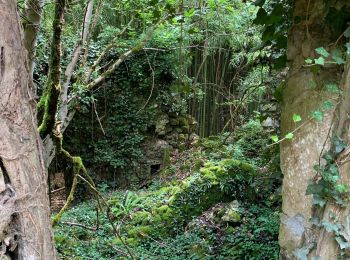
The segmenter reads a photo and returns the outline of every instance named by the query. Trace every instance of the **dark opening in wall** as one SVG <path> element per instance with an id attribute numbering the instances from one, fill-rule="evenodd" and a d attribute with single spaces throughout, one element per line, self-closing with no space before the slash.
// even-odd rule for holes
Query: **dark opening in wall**
<path id="1" fill-rule="evenodd" d="M 162 164 L 153 164 L 155 165 L 151 165 L 150 170 L 151 175 L 157 174 L 159 172 L 161 165 Z"/>

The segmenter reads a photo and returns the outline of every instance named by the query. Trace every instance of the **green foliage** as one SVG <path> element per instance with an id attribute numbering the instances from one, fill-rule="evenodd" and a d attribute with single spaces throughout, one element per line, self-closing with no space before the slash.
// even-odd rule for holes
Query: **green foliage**
<path id="1" fill-rule="evenodd" d="M 112 209 L 112 219 L 120 228 L 121 235 L 135 255 L 143 259 L 156 258 L 160 259 L 241 259 L 248 255 L 252 259 L 277 259 L 279 249 L 277 239 L 279 220 L 278 216 L 280 175 L 277 150 L 271 147 L 266 149 L 268 143 L 267 136 L 258 121 L 252 120 L 237 130 L 234 137 L 221 136 L 202 139 L 190 150 L 182 152 L 178 162 L 174 162 L 165 169 L 161 177 L 162 181 L 154 182 L 148 189 L 131 192 L 116 192 L 110 195 L 108 202 Z M 120 252 L 126 251 L 120 240 L 114 236 L 111 228 L 105 216 L 100 214 L 100 227 L 96 232 L 76 227 L 69 227 L 62 224 L 57 228 L 55 235 L 58 251 L 62 257 L 105 259 L 125 256 Z M 94 204 L 84 203 L 63 215 L 63 221 L 77 222 L 94 227 Z M 243 203 L 236 206 L 232 201 L 237 199 Z"/>
<path id="2" fill-rule="evenodd" d="M 269 208 L 265 208 L 260 205 L 252 204 L 254 205 L 246 205 L 244 214 L 246 219 L 245 225 L 240 228 L 235 228 L 231 234 L 229 227 L 225 231 L 230 233 L 224 238 L 223 245 L 219 259 L 246 259 L 247 255 L 251 259 L 261 260 L 262 259 L 279 259 L 279 248 L 277 240 L 279 225 L 279 219 L 278 212 Z"/>
<path id="3" fill-rule="evenodd" d="M 259 6 L 260 8 L 258 12 L 254 21 L 255 24 L 264 26 L 264 30 L 261 38 L 265 45 L 272 49 L 272 62 L 274 63 L 274 67 L 277 69 L 285 67 L 286 60 L 286 56 L 285 51 L 287 44 L 287 37 L 286 32 L 291 23 L 291 17 L 292 7 L 291 1 L 285 0 L 287 1 L 259 1 L 261 0 L 255 2 L 255 5 Z"/>
<path id="4" fill-rule="evenodd" d="M 149 128 L 153 125 L 159 110 L 172 111 L 183 111 L 185 104 L 182 100 L 178 101 L 175 96 L 171 96 L 169 88 L 173 81 L 174 62 L 175 56 L 171 53 L 140 53 L 129 60 L 107 81 L 103 91 L 85 93 L 95 102 L 80 103 L 80 112 L 67 130 L 66 144 L 70 146 L 71 150 L 80 154 L 85 160 L 88 167 L 92 169 L 98 168 L 111 173 L 116 171 L 121 172 L 125 175 L 134 170 L 133 165 L 143 158 L 140 145 L 143 140 L 149 134 Z M 101 121 L 96 118 L 96 111 Z M 152 68 L 155 72 L 152 76 Z M 147 102 L 149 95 L 151 99 Z M 102 131 L 100 124 L 104 127 Z"/>
<path id="5" fill-rule="evenodd" d="M 142 198 L 138 196 L 134 193 L 130 191 L 126 191 L 126 192 L 122 201 L 120 201 L 117 199 L 111 199 L 108 201 L 112 209 L 112 211 L 113 215 L 117 218 L 121 218 L 127 216 L 131 213 L 134 208 L 139 207 L 137 208 L 142 208 L 143 206 L 141 203 Z"/>

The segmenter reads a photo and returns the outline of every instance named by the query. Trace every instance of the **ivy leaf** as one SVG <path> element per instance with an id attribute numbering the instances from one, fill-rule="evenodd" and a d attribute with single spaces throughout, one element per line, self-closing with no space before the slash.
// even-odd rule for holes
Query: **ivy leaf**
<path id="1" fill-rule="evenodd" d="M 318 183 L 313 183 L 309 184 L 306 190 L 306 195 L 321 194 L 323 192 L 324 186 Z"/>
<path id="2" fill-rule="evenodd" d="M 272 141 L 277 142 L 278 142 L 279 139 L 277 135 L 272 135 L 274 136 L 271 136 Z"/>
<path id="3" fill-rule="evenodd" d="M 316 62 L 314 63 L 320 65 L 324 66 L 325 62 L 325 59 L 323 57 L 319 57 L 320 58 L 313 60 Z"/>
<path id="4" fill-rule="evenodd" d="M 310 248 L 306 246 L 307 247 L 303 247 L 298 249 L 293 252 L 294 256 L 298 259 L 303 260 L 307 260 L 307 257 L 310 251 Z"/>
<path id="5" fill-rule="evenodd" d="M 350 27 L 349 27 L 345 30 L 344 35 L 345 37 L 349 38 L 350 36 Z"/>
<path id="6" fill-rule="evenodd" d="M 302 120 L 300 115 L 297 114 L 293 114 L 293 120 L 294 122 L 298 122 Z"/>
<path id="7" fill-rule="evenodd" d="M 324 220 L 322 221 L 322 225 L 326 230 L 328 232 L 336 232 L 334 233 L 338 234 L 340 230 L 340 228 L 338 224 L 333 224 L 330 222 L 326 220 Z"/>
<path id="8" fill-rule="evenodd" d="M 315 50 L 318 54 L 319 54 L 326 58 L 331 54 L 323 47 L 320 47 Z"/>
<path id="9" fill-rule="evenodd" d="M 349 187 L 347 185 L 343 184 L 337 184 L 335 187 L 336 191 L 338 191 L 340 193 L 345 193 L 349 191 Z"/>
<path id="10" fill-rule="evenodd" d="M 347 55 L 349 55 L 350 57 L 350 43 L 346 43 L 346 46 L 345 44 L 347 51 Z"/>
<path id="11" fill-rule="evenodd" d="M 333 83 L 327 83 L 325 86 L 326 90 L 331 93 L 335 93 L 337 94 L 341 93 L 341 92 L 337 84 Z"/>
<path id="12" fill-rule="evenodd" d="M 335 239 L 337 242 L 341 250 L 345 249 L 350 248 L 350 244 L 349 242 L 345 242 L 340 236 L 337 236 Z"/>
<path id="13" fill-rule="evenodd" d="M 325 203 L 326 205 L 326 201 L 320 196 L 314 196 L 313 199 L 313 204 L 315 205 L 319 205 L 321 208 L 324 207 Z"/>
<path id="14" fill-rule="evenodd" d="M 334 104 L 330 101 L 328 100 L 324 102 L 322 106 L 323 109 L 326 110 L 331 110 L 334 106 Z"/>
<path id="15" fill-rule="evenodd" d="M 313 168 L 316 172 L 321 173 L 324 171 L 324 167 L 319 165 L 314 165 Z"/>
<path id="16" fill-rule="evenodd" d="M 331 164 L 328 169 L 329 173 L 334 176 L 339 176 L 339 173 L 338 168 L 335 164 Z"/>
<path id="17" fill-rule="evenodd" d="M 313 60 L 309 58 L 310 59 L 306 59 L 305 62 L 308 64 L 312 64 L 313 62 Z"/>
<path id="18" fill-rule="evenodd" d="M 332 141 L 335 146 L 335 150 L 336 154 L 338 154 L 342 152 L 347 146 L 347 143 L 338 136 L 334 136 L 332 139 Z"/>
<path id="19" fill-rule="evenodd" d="M 323 154 L 322 157 L 322 158 L 326 160 L 327 163 L 329 163 L 333 161 L 333 157 L 331 153 L 329 152 L 327 152 Z"/>
<path id="20" fill-rule="evenodd" d="M 313 112 L 312 113 L 312 118 L 313 118 L 318 122 L 322 122 L 322 121 L 324 117 L 324 113 L 322 111 L 318 110 L 317 110 Z"/>
<path id="21" fill-rule="evenodd" d="M 343 60 L 343 55 L 342 51 L 338 48 L 337 48 L 333 50 L 332 51 L 332 57 L 335 62 L 339 65 L 344 64 L 345 62 L 344 58 Z"/>
<path id="22" fill-rule="evenodd" d="M 287 139 L 291 139 L 295 136 L 294 135 L 293 133 L 289 133 L 285 135 L 285 138 Z"/>

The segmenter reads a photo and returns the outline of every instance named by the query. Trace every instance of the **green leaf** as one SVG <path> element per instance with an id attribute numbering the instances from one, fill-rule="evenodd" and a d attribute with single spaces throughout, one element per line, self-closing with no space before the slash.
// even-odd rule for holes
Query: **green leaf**
<path id="1" fill-rule="evenodd" d="M 333 52 L 331 54 L 334 61 L 339 65 L 344 64 L 345 62 L 345 60 L 343 58 L 343 52 L 338 48 L 335 49 L 331 51 Z"/>
<path id="2" fill-rule="evenodd" d="M 320 65 L 324 66 L 325 62 L 325 59 L 323 57 L 319 57 L 320 58 L 313 60 L 316 62 L 314 63 Z"/>
<path id="3" fill-rule="evenodd" d="M 331 110 L 334 106 L 334 104 L 330 101 L 328 100 L 324 102 L 322 106 L 323 109 L 326 110 Z"/>
<path id="4" fill-rule="evenodd" d="M 287 139 L 291 139 L 295 136 L 294 135 L 293 133 L 289 133 L 285 135 L 285 138 Z"/>
<path id="5" fill-rule="evenodd" d="M 313 204 L 315 205 L 319 205 L 321 208 L 325 206 L 324 205 L 326 204 L 326 201 L 320 196 L 316 196 L 316 194 L 313 198 Z"/>
<path id="6" fill-rule="evenodd" d="M 350 36 L 350 27 L 349 27 L 345 30 L 344 35 L 345 37 L 349 38 Z"/>
<path id="7" fill-rule="evenodd" d="M 328 92 L 333 93 L 339 94 L 341 92 L 337 84 L 333 83 L 328 83 L 324 85 L 326 86 L 325 87 Z"/>
<path id="8" fill-rule="evenodd" d="M 306 195 L 310 195 L 321 194 L 323 192 L 324 188 L 324 186 L 318 183 L 312 183 L 308 185 L 306 191 Z"/>
<path id="9" fill-rule="evenodd" d="M 338 136 L 337 135 L 332 138 L 332 141 L 335 147 L 335 151 L 337 155 L 338 154 L 342 152 L 347 146 L 347 143 Z"/>
<path id="10" fill-rule="evenodd" d="M 306 59 L 305 62 L 308 64 L 312 64 L 313 62 L 313 60 L 309 58 L 310 59 Z"/>
<path id="11" fill-rule="evenodd" d="M 328 151 L 329 152 L 325 152 L 322 156 L 322 158 L 326 160 L 327 163 L 329 163 L 333 161 L 333 158 L 332 154 Z"/>
<path id="12" fill-rule="evenodd" d="M 300 115 L 297 114 L 293 114 L 293 120 L 294 122 L 298 122 L 302 120 Z"/>
<path id="13" fill-rule="evenodd" d="M 337 236 L 335 239 L 337 242 L 341 250 L 350 248 L 350 242 L 347 242 L 343 240 L 340 236 Z"/>
<path id="14" fill-rule="evenodd" d="M 271 136 L 272 141 L 277 142 L 278 142 L 279 139 L 277 135 L 272 135 L 274 136 Z"/>
<path id="15" fill-rule="evenodd" d="M 319 54 L 326 58 L 330 55 L 328 51 L 323 47 L 320 47 L 315 50 L 318 54 Z"/>
<path id="16" fill-rule="evenodd" d="M 347 51 L 347 55 L 350 56 L 350 43 L 346 43 L 346 46 L 345 44 Z"/>
<path id="17" fill-rule="evenodd" d="M 307 260 L 307 255 L 309 254 L 310 250 L 310 248 L 306 246 L 305 247 L 296 249 L 293 253 L 293 255 L 297 258 L 295 259 L 302 260 Z"/>
<path id="18" fill-rule="evenodd" d="M 326 230 L 328 232 L 336 232 L 334 233 L 338 234 L 340 230 L 340 228 L 338 224 L 333 224 L 330 222 L 326 220 L 324 220 L 322 221 L 322 225 Z"/>
<path id="19" fill-rule="evenodd" d="M 336 191 L 338 191 L 340 193 L 345 193 L 349 191 L 349 187 L 347 185 L 343 184 L 337 184 L 335 187 Z"/>
<path id="20" fill-rule="evenodd" d="M 324 117 L 324 113 L 322 111 L 318 110 L 317 110 L 313 112 L 312 113 L 312 118 L 316 120 L 317 122 L 321 122 L 322 121 Z"/>

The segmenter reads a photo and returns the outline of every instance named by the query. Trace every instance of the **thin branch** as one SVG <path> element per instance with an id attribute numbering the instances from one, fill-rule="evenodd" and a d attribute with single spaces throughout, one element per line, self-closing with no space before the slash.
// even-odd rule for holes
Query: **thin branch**
<path id="1" fill-rule="evenodd" d="M 71 226 L 74 226 L 81 227 L 85 229 L 92 230 L 90 231 L 95 231 L 99 228 L 95 227 L 91 227 L 78 223 L 73 222 L 69 222 L 62 221 L 59 223 L 64 224 Z"/>

